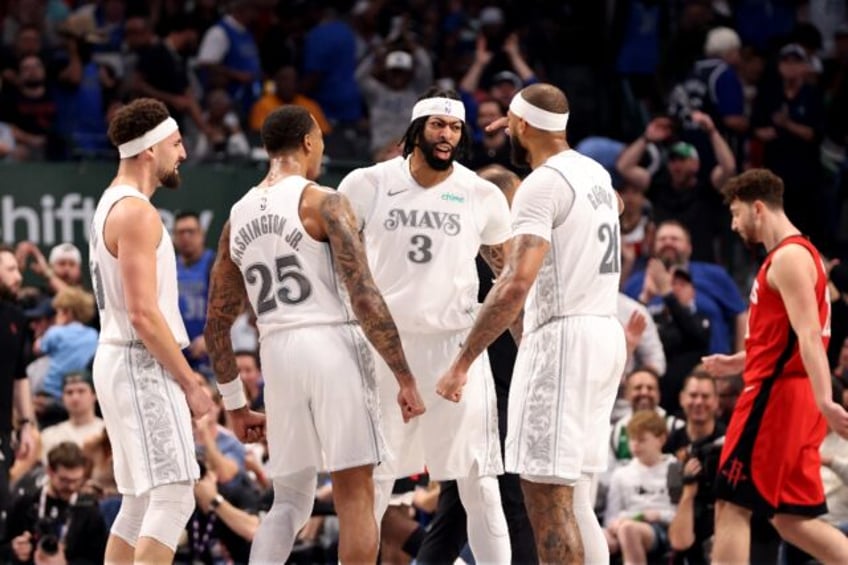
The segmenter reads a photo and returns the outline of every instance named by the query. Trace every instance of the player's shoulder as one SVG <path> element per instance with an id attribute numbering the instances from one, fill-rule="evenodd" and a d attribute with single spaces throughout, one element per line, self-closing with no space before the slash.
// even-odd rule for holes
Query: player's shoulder
<path id="1" fill-rule="evenodd" d="M 474 196 L 481 198 L 488 197 L 495 193 L 501 193 L 501 190 L 493 183 L 479 176 L 475 171 L 460 163 L 454 161 L 454 169 L 451 178 L 451 183 L 455 186 L 467 190 Z"/>
<path id="2" fill-rule="evenodd" d="M 395 177 L 400 170 L 404 161 L 403 157 L 398 156 L 392 159 L 364 167 L 357 168 L 351 171 L 344 177 L 339 185 L 339 190 L 343 191 L 353 183 L 360 184 L 367 184 L 372 186 L 376 186 L 380 184 L 380 180 L 385 177 Z"/>

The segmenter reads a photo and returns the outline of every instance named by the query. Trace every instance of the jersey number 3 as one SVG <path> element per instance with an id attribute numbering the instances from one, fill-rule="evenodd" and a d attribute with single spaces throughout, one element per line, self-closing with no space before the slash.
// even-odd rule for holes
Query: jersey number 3
<path id="1" fill-rule="evenodd" d="M 258 316 L 278 308 L 278 302 L 290 305 L 301 303 L 311 295 L 311 282 L 300 272 L 302 268 L 295 254 L 276 257 L 273 274 L 270 267 L 263 263 L 256 263 L 249 266 L 245 272 L 245 279 L 249 285 L 260 285 L 256 308 Z M 275 281 L 278 287 L 275 293 L 272 293 L 272 285 Z"/>
<path id="2" fill-rule="evenodd" d="M 606 249 L 601 262 L 599 270 L 600 274 L 611 274 L 620 272 L 620 256 L 619 233 L 612 225 L 605 223 L 599 227 L 598 236 L 601 243 L 606 243 Z"/>

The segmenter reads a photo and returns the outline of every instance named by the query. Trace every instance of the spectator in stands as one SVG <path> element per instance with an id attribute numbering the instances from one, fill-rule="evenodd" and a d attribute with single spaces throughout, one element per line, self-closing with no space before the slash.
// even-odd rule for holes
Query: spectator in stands
<path id="1" fill-rule="evenodd" d="M 13 129 L 10 124 L 0 121 L 0 162 L 10 161 L 14 158 L 16 158 L 16 143 Z"/>
<path id="2" fill-rule="evenodd" d="M 478 103 L 477 114 L 477 128 L 482 133 L 479 139 L 472 143 L 471 155 L 466 164 L 470 168 L 476 170 L 489 165 L 499 165 L 515 172 L 523 170 L 513 164 L 510 155 L 510 144 L 504 129 L 499 128 L 487 133 L 485 128 L 490 124 L 506 115 L 505 107 L 499 102 L 493 98 L 485 97 Z"/>
<path id="3" fill-rule="evenodd" d="M 617 187 L 624 204 L 624 210 L 620 216 L 622 265 L 621 270 L 621 282 L 622 286 L 635 270 L 644 269 L 651 254 L 656 227 L 653 217 L 653 209 L 645 194 L 645 190 L 626 182 L 620 182 Z"/>
<path id="4" fill-rule="evenodd" d="M 639 300 L 648 304 L 656 297 L 660 297 L 663 305 L 653 311 L 653 318 L 656 323 L 668 364 L 662 383 L 662 395 L 666 402 L 665 408 L 675 414 L 679 409 L 678 399 L 684 379 L 708 352 L 711 339 L 711 330 L 710 321 L 705 314 L 697 310 L 696 293 L 690 273 L 683 268 L 667 269 L 659 259 L 651 258 L 646 269 L 646 282 Z"/>
<path id="5" fill-rule="evenodd" d="M 738 160 L 742 155 L 742 142 L 749 128 L 749 120 L 745 113 L 745 103 L 743 87 L 736 69 L 740 62 L 741 41 L 737 33 L 728 27 L 719 27 L 709 31 L 704 44 L 705 58 L 695 63 L 687 78 L 673 89 L 669 96 L 669 115 L 679 120 L 682 126 L 681 139 L 695 146 L 700 153 L 707 167 L 712 167 L 715 162 L 723 163 L 722 156 L 712 137 L 711 128 L 725 139 L 733 154 Z M 706 129 L 694 116 L 695 111 L 708 115 L 711 121 L 710 129 Z M 731 174 L 736 172 L 734 164 Z"/>
<path id="6" fill-rule="evenodd" d="M 680 398 L 680 403 L 686 418 L 686 426 L 671 433 L 664 448 L 665 452 L 675 454 L 680 464 L 674 477 L 675 489 L 673 500 L 679 497 L 677 512 L 669 526 L 668 534 L 671 548 L 691 565 L 699 565 L 709 563 L 705 545 L 713 535 L 715 498 L 712 487 L 714 478 L 718 471 L 718 464 L 725 427 L 716 417 L 718 403 L 715 380 L 708 374 L 696 371 L 686 378 Z"/>
<path id="7" fill-rule="evenodd" d="M 637 366 L 649 367 L 662 376 L 666 370 L 666 360 L 659 334 L 651 315 L 643 304 L 624 294 L 619 292 L 618 301 L 618 319 L 624 327 L 627 340 L 628 356 L 624 374 L 628 374 Z"/>
<path id="8" fill-rule="evenodd" d="M 204 85 L 207 90 L 223 87 L 229 94 L 239 115 L 246 116 L 255 101 L 259 98 L 261 90 L 262 71 L 258 48 L 251 31 L 251 26 L 255 23 L 258 13 L 258 0 L 233 0 L 226 15 L 206 31 L 202 39 L 197 57 L 197 63 L 204 79 Z"/>
<path id="9" fill-rule="evenodd" d="M 479 85 L 488 83 L 488 95 L 507 108 L 513 96 L 523 87 L 538 81 L 522 54 L 517 34 L 513 33 L 495 44 L 491 43 L 493 38 L 482 32 L 477 38 L 474 61 L 463 77 L 459 85 L 459 91 L 466 109 L 467 124 L 476 125 L 478 108 L 477 100 Z M 499 47 L 507 57 L 508 67 L 493 73 L 490 67 L 495 65 L 500 58 L 495 51 Z M 478 140 L 483 131 L 474 131 L 474 138 Z M 494 14 L 491 10 L 501 11 L 497 7 L 484 8 Z M 484 75 L 488 73 L 490 77 L 486 80 Z"/>
<path id="10" fill-rule="evenodd" d="M 363 116 L 361 95 L 355 78 L 356 66 L 356 39 L 350 26 L 340 18 L 333 8 L 327 6 L 322 2 L 309 2 L 309 17 L 314 26 L 306 33 L 303 46 L 303 73 L 302 85 L 305 92 L 319 103 L 325 114 L 334 125 L 338 123 L 345 128 L 356 125 Z"/>
<path id="11" fill-rule="evenodd" d="M 42 448 L 42 457 L 45 464 L 47 463 L 47 454 L 57 445 L 65 441 L 69 441 L 83 447 L 86 441 L 92 437 L 101 435 L 105 429 L 104 421 L 95 414 L 96 398 L 91 375 L 87 371 L 69 372 L 65 375 L 62 390 L 62 403 L 68 414 L 68 420 L 43 429 L 41 438 Z"/>
<path id="12" fill-rule="evenodd" d="M 244 480 L 245 463 L 245 447 L 229 429 L 219 423 L 222 412 L 220 402 L 220 398 L 207 387 L 207 391 L 214 398 L 213 409 L 203 417 L 193 421 L 193 426 L 197 455 L 206 467 L 214 472 L 220 484 L 235 488 Z M 197 375 L 198 380 L 203 376 Z"/>
<path id="13" fill-rule="evenodd" d="M 648 557 L 661 558 L 668 549 L 667 527 L 676 512 L 668 491 L 667 481 L 668 469 L 674 460 L 673 456 L 663 453 L 662 448 L 668 434 L 665 420 L 654 411 L 645 410 L 634 413 L 627 426 L 630 450 L 635 458 L 613 472 L 605 510 L 604 529 L 611 556 L 620 553 L 624 563 L 647 563 Z"/>
<path id="14" fill-rule="evenodd" d="M 121 496 L 117 489 L 114 473 L 112 446 L 104 426 L 103 431 L 98 435 L 90 437 L 83 445 L 83 452 L 90 463 L 90 467 L 86 484 L 83 490 L 96 497 L 108 529 L 110 528 L 120 508 Z"/>
<path id="15" fill-rule="evenodd" d="M 660 405 L 660 384 L 663 378 L 650 367 L 638 367 L 626 376 L 625 383 L 625 398 L 628 404 L 628 408 L 614 425 L 611 434 L 610 446 L 612 455 L 610 459 L 610 467 L 614 469 L 632 458 L 627 427 L 633 415 L 639 411 L 646 410 L 654 412 L 664 419 L 669 433 L 684 425 L 684 421 L 667 412 Z"/>
<path id="16" fill-rule="evenodd" d="M 36 25 L 28 24 L 19 27 L 15 34 L 14 42 L 10 46 L 0 43 L 0 81 L 2 81 L 2 89 L 6 89 L 8 86 L 15 87 L 19 86 L 19 63 L 23 58 L 34 55 L 40 57 L 43 53 L 43 36 L 40 28 Z"/>
<path id="17" fill-rule="evenodd" d="M 744 388 L 744 382 L 740 374 L 728 377 L 720 378 L 716 380 L 716 384 L 718 397 L 718 403 L 717 418 L 726 428 L 728 426 L 737 401 Z"/>
<path id="18" fill-rule="evenodd" d="M 55 156 L 57 142 L 53 125 L 57 111 L 52 86 L 48 84 L 44 62 L 37 53 L 22 57 L 16 64 L 16 82 L 4 85 L 0 99 L 0 117 L 11 125 L 16 148 L 14 155 L 15 160 L 36 160 Z"/>
<path id="19" fill-rule="evenodd" d="M 82 155 L 95 156 L 111 155 L 112 148 L 106 136 L 105 112 L 117 86 L 115 72 L 111 67 L 98 63 L 93 57 L 95 45 L 102 43 L 105 39 L 94 27 L 94 21 L 83 14 L 70 16 L 63 24 L 62 33 L 67 60 L 59 73 L 56 94 L 57 111 L 56 130 L 64 147 L 59 156 L 65 158 Z"/>
<path id="20" fill-rule="evenodd" d="M 215 257 L 215 252 L 205 247 L 206 233 L 201 224 L 199 215 L 193 211 L 181 211 L 175 217 L 173 231 L 173 240 L 177 258 L 178 295 L 180 312 L 186 328 L 190 344 L 184 352 L 192 368 L 209 379 L 213 377 L 209 363 L 203 332 L 206 321 L 206 308 L 209 285 L 209 276 Z"/>
<path id="21" fill-rule="evenodd" d="M 226 161 L 246 158 L 250 151 L 249 143 L 244 133 L 241 129 L 239 117 L 236 113 L 231 98 L 225 89 L 216 89 L 209 92 L 206 97 L 206 112 L 203 117 L 206 127 L 206 131 L 198 137 L 197 143 L 193 153 L 193 158 L 204 161 Z"/>
<path id="22" fill-rule="evenodd" d="M 52 248 L 49 255 L 49 260 L 43 255 L 37 245 L 29 241 L 22 241 L 17 246 L 15 251 L 19 266 L 24 269 L 28 266 L 33 273 L 43 278 L 48 285 L 45 290 L 47 294 L 54 295 L 68 286 L 80 288 L 82 283 L 81 254 L 76 246 L 68 242 L 60 243 Z"/>
<path id="23" fill-rule="evenodd" d="M 261 362 L 258 353 L 254 350 L 236 350 L 234 354 L 239 375 L 244 384 L 249 405 L 251 410 L 264 411 L 264 383 L 261 372 Z"/>
<path id="24" fill-rule="evenodd" d="M 55 323 L 36 341 L 33 349 L 35 354 L 49 356 L 50 364 L 41 388 L 36 394 L 44 393 L 50 397 L 52 403 L 59 404 L 62 400 L 63 379 L 67 374 L 79 371 L 89 366 L 97 347 L 98 331 L 85 325 L 93 318 L 95 306 L 94 297 L 81 289 L 69 286 L 59 291 L 52 301 L 52 306 L 56 312 Z"/>
<path id="25" fill-rule="evenodd" d="M 169 21 L 169 32 L 163 39 L 159 39 L 153 32 L 149 18 L 141 16 L 134 16 L 127 19 L 125 26 L 126 45 L 136 54 L 137 59 L 133 70 L 128 79 L 128 88 L 134 97 L 152 97 L 163 101 L 167 106 L 172 117 L 183 125 L 186 117 L 190 117 L 201 131 L 205 130 L 205 123 L 196 94 L 190 85 L 187 67 L 187 57 L 197 48 L 198 38 L 197 32 L 189 23 L 187 17 L 175 17 Z"/>
<path id="26" fill-rule="evenodd" d="M 709 319 L 711 332 L 709 353 L 738 351 L 743 347 L 747 315 L 747 308 L 734 282 L 722 266 L 698 261 L 690 261 L 692 254 L 692 246 L 688 230 L 677 221 L 666 221 L 659 225 L 655 238 L 653 255 L 661 261 L 667 270 L 682 268 L 688 272 L 694 285 L 696 311 L 702 313 Z M 640 270 L 633 273 L 624 286 L 624 292 L 629 296 L 637 298 L 648 288 L 649 293 L 645 297 L 654 296 L 647 305 L 652 314 L 662 308 L 662 299 L 650 291 L 651 280 L 646 275 L 646 270 Z"/>
<path id="27" fill-rule="evenodd" d="M 413 108 L 421 93 L 433 83 L 432 63 L 428 54 L 425 50 L 408 39 L 404 50 L 399 49 L 384 53 L 382 49 L 367 57 L 361 62 L 356 71 L 356 77 L 361 93 L 368 108 L 371 127 L 371 151 L 374 156 L 389 147 L 398 145 L 406 130 Z"/>
<path id="28" fill-rule="evenodd" d="M 640 163 L 646 151 L 647 143 L 665 143 L 670 141 L 673 135 L 672 120 L 666 117 L 656 118 L 649 123 L 643 135 L 627 147 L 619 156 L 616 167 L 625 182 L 645 191 L 652 203 L 655 221 L 676 220 L 684 224 L 692 235 L 692 255 L 696 260 L 715 261 L 714 240 L 720 228 L 716 216 L 712 212 L 716 207 L 716 192 L 736 171 L 736 161 L 729 147 L 709 116 L 696 110 L 691 116 L 692 122 L 707 134 L 719 163 L 711 169 L 708 180 L 701 179 L 701 162 L 698 150 L 690 143 L 679 141 L 669 147 L 667 164 L 653 176 Z"/>
<path id="29" fill-rule="evenodd" d="M 80 447 L 71 442 L 64 442 L 53 448 L 48 454 L 47 481 L 37 489 L 23 494 L 15 501 L 9 513 L 8 528 L 5 540 L 10 546 L 13 563 L 102 563 L 107 537 L 107 530 L 96 501 L 89 497 L 80 494 L 85 478 L 87 462 Z"/>
<path id="30" fill-rule="evenodd" d="M 291 64 L 284 64 L 274 75 L 274 79 L 270 87 L 267 87 L 261 98 L 257 101 L 251 109 L 249 120 L 250 131 L 259 132 L 265 119 L 274 109 L 287 104 L 292 104 L 306 108 L 316 120 L 323 134 L 327 135 L 331 132 L 332 128 L 318 103 L 312 99 L 300 93 L 298 89 L 298 76 L 296 67 Z"/>
<path id="31" fill-rule="evenodd" d="M 784 206 L 791 221 L 805 234 L 812 237 L 820 249 L 830 234 L 823 233 L 822 226 L 823 213 L 820 208 L 822 202 L 819 146 L 824 126 L 824 110 L 822 93 L 804 80 L 810 66 L 808 57 L 804 49 L 798 44 L 789 44 L 780 49 L 778 67 L 780 80 L 763 86 L 759 91 L 754 107 L 752 122 L 755 137 L 764 144 L 763 165 L 782 178 L 784 185 Z"/>
<path id="32" fill-rule="evenodd" d="M 848 384 L 848 357 L 844 363 L 840 361 L 840 352 L 844 347 L 845 340 L 848 336 L 848 266 L 843 265 L 836 261 L 831 261 L 829 265 L 829 289 L 831 297 L 831 338 L 828 347 L 828 357 L 831 368 L 841 364 L 843 370 L 833 374 Z"/>

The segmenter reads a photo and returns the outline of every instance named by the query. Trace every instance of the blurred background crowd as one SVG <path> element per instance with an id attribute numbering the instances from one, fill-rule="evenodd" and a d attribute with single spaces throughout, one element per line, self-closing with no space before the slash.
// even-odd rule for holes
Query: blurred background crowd
<path id="1" fill-rule="evenodd" d="M 503 132 L 484 132 L 522 87 L 541 80 L 562 87 L 570 100 L 569 143 L 608 168 L 627 206 L 622 219 L 622 286 L 620 316 L 627 330 L 630 357 L 610 443 L 615 469 L 602 482 L 596 507 L 608 528 L 609 546 L 628 561 L 625 521 L 653 516 L 666 533 L 664 546 L 646 549 L 651 560 L 706 561 L 712 530 L 709 470 L 742 383 L 740 378 L 714 380 L 697 368 L 702 354 L 740 350 L 744 338 L 747 289 L 760 255 L 735 239 L 717 190 L 731 176 L 750 167 L 767 166 L 784 178 L 786 213 L 826 255 L 831 283 L 833 333 L 829 353 L 837 395 L 848 382 L 848 272 L 848 222 L 845 149 L 848 142 L 848 9 L 844 0 L 404 0 L 94 0 L 0 0 L 0 187 L 4 168 L 18 162 L 115 162 L 117 155 L 105 135 L 113 111 L 137 96 L 163 99 L 182 127 L 191 167 L 226 165 L 257 168 L 265 158 L 257 133 L 267 113 L 284 104 L 308 107 L 326 135 L 326 159 L 351 168 L 395 157 L 417 96 L 433 83 L 458 90 L 465 102 L 474 150 L 462 163 L 474 169 L 495 164 L 526 175 L 509 161 L 509 140 Z M 0 252 L 0 298 L 22 309 L 26 321 L 12 333 L 0 333 L 0 358 L 19 331 L 27 335 L 19 358 L 0 361 L 0 433 L 9 487 L 0 524 L 0 560 L 26 563 L 99 562 L 118 498 L 111 475 L 110 445 L 100 420 L 88 369 L 96 347 L 98 323 L 82 250 L 69 242 L 50 248 L 8 238 Z M 187 527 L 178 562 L 244 562 L 261 513 L 270 505 L 264 445 L 241 445 L 229 430 L 221 404 L 215 414 L 196 423 L 195 438 L 204 476 L 196 487 L 197 511 Z M 174 217 L 172 233 L 179 260 L 180 305 L 192 343 L 185 352 L 201 380 L 213 381 L 202 336 L 209 274 L 219 233 L 206 233 L 199 214 L 185 210 Z M 439 486 L 422 476 L 398 486 L 399 496 L 384 525 L 383 561 L 402 562 L 411 558 L 403 545 L 434 509 Z M 334 563 L 335 528 L 329 482 L 320 488 L 314 516 L 301 534 L 295 561 Z M 27 375 L 37 415 L 38 450 L 13 461 L 12 379 Z M 834 437 L 825 442 L 824 474 L 833 523 L 848 525 L 848 444 Z M 262 409 L 262 385 L 254 318 L 247 308 L 232 331 L 239 367 L 253 408 Z M 659 436 L 667 457 L 638 454 L 642 467 L 661 473 L 665 492 L 652 492 L 649 473 L 634 472 L 629 434 Z M 779 545 L 764 524 L 754 550 L 777 560 Z M 666 433 L 641 417 L 630 426 L 633 413 L 647 410 L 662 416 Z M 784 547 L 780 559 L 801 559 Z M 247 187 L 232 187 L 234 201 Z"/>

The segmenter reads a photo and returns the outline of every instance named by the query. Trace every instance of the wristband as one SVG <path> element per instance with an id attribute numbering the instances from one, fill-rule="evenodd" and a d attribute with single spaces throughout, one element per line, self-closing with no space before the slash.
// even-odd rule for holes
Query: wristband
<path id="1" fill-rule="evenodd" d="M 237 374 L 236 378 L 228 382 L 218 382 L 217 385 L 218 390 L 222 397 L 223 403 L 226 410 L 231 411 L 239 409 L 246 406 L 247 402 L 241 377 Z"/>
<path id="2" fill-rule="evenodd" d="M 224 501 L 224 497 L 219 493 L 210 501 L 210 511 L 214 513 Z"/>

